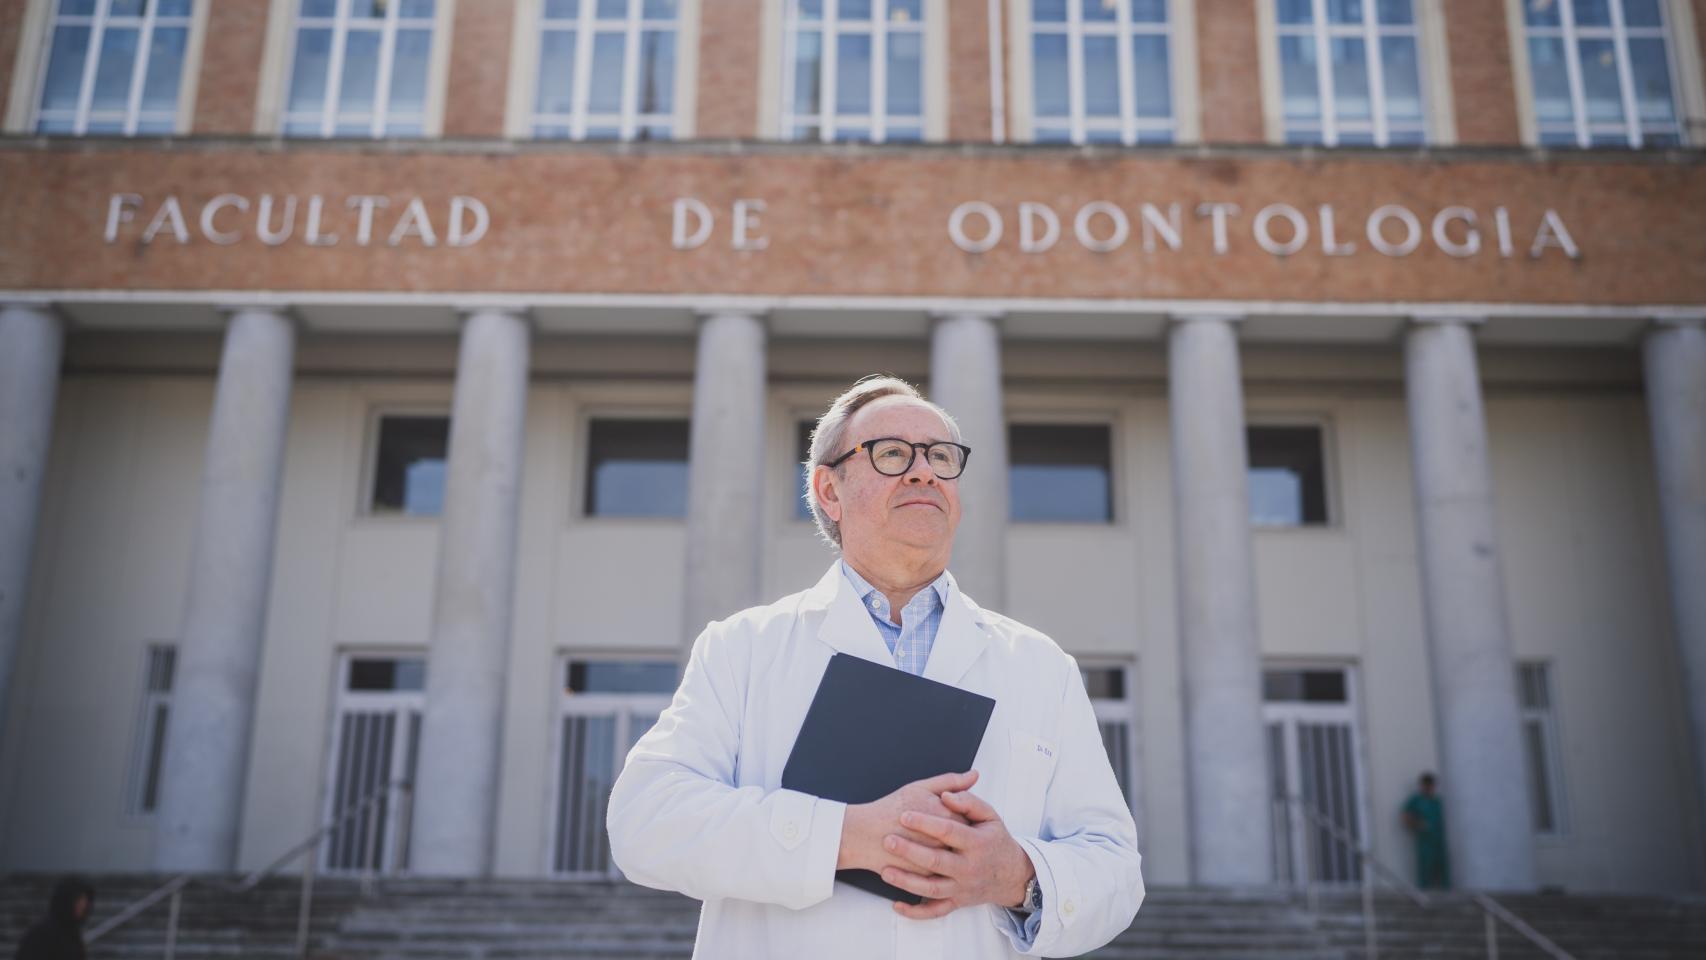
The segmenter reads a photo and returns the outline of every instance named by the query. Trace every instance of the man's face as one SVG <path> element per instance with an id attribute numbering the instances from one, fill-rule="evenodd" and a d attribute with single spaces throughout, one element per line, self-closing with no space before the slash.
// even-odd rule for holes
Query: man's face
<path id="1" fill-rule="evenodd" d="M 910 468 L 901 476 L 888 476 L 876 471 L 866 451 L 860 451 L 836 469 L 820 467 L 813 473 L 819 499 L 826 514 L 840 525 L 843 552 L 852 557 L 895 547 L 935 549 L 948 554 L 961 515 L 956 480 L 940 480 L 931 469 L 922 450 L 918 451 Z M 841 450 L 832 451 L 835 457 L 868 440 L 889 436 L 920 443 L 953 440 L 943 419 L 930 408 L 908 397 L 883 397 L 860 409 L 850 421 Z"/>

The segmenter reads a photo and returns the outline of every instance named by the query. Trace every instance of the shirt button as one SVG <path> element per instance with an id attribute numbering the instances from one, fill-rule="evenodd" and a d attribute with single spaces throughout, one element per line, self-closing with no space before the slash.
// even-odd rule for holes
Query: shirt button
<path id="1" fill-rule="evenodd" d="M 881 601 L 877 598 L 873 598 L 870 602 L 871 607 L 874 609 L 879 609 L 881 605 Z"/>

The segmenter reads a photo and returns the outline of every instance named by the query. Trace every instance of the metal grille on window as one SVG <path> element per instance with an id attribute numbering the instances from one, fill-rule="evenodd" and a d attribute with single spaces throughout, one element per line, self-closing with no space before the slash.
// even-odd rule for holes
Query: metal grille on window
<path id="1" fill-rule="evenodd" d="M 924 121 L 923 88 L 925 32 L 923 0 L 786 0 L 781 134 L 784 139 L 835 141 L 921 141 Z"/>
<path id="2" fill-rule="evenodd" d="M 1275 3 L 1285 141 L 1291 143 L 1387 146 L 1424 143 L 1426 136 L 1426 107 L 1422 77 L 1420 38 L 1413 0 L 1269 0 Z"/>
<path id="3" fill-rule="evenodd" d="M 435 0 L 301 0 L 293 38 L 290 77 L 282 131 L 288 136 L 331 137 L 419 137 L 425 134 L 427 96 L 435 14 Z"/>
<path id="4" fill-rule="evenodd" d="M 1107 143 L 1170 143 L 1176 136 L 1171 83 L 1169 10 L 1167 0 L 1031 0 L 1032 137 L 1038 142 Z"/>
<path id="5" fill-rule="evenodd" d="M 181 82 L 191 22 L 191 0 L 56 0 L 35 123 L 37 132 L 51 134 L 170 134 L 176 131 Z"/>
<path id="6" fill-rule="evenodd" d="M 325 805 L 325 818 L 340 818 L 321 846 L 322 868 L 333 873 L 391 873 L 406 870 L 409 864 L 410 794 L 396 785 L 414 783 L 424 694 L 424 661 L 418 658 L 359 658 L 347 659 L 337 715 L 329 793 Z"/>
<path id="7" fill-rule="evenodd" d="M 1665 0 L 1522 0 L 1528 59 L 1538 137 L 1543 145 L 1590 147 L 1676 146 L 1682 142 L 1669 37 Z"/>
<path id="8" fill-rule="evenodd" d="M 1355 711 L 1351 700 L 1349 676 L 1345 669 L 1312 669 L 1308 670 L 1267 670 L 1264 675 L 1264 712 L 1268 734 L 1268 756 L 1274 814 L 1273 828 L 1275 877 L 1282 882 L 1301 883 L 1354 884 L 1361 880 L 1361 865 L 1356 852 L 1363 841 L 1363 798 Z"/>
<path id="9" fill-rule="evenodd" d="M 532 135 L 541 139 L 669 139 L 673 136 L 679 0 L 542 0 Z"/>
<path id="10" fill-rule="evenodd" d="M 1137 810 L 1137 776 L 1135 722 L 1136 716 L 1135 705 L 1129 694 L 1130 687 L 1127 667 L 1082 667 L 1081 671 L 1096 718 L 1103 745 L 1115 776 L 1131 810 Z"/>

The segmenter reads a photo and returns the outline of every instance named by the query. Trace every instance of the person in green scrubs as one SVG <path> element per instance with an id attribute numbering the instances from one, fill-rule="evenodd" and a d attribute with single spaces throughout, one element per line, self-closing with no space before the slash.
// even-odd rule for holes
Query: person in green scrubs
<path id="1" fill-rule="evenodd" d="M 1435 776 L 1431 773 L 1423 773 L 1419 778 L 1418 791 L 1410 796 L 1403 807 L 1404 824 L 1415 836 L 1417 884 L 1420 889 L 1446 889 L 1450 887 L 1450 877 L 1442 802 L 1435 792 Z"/>

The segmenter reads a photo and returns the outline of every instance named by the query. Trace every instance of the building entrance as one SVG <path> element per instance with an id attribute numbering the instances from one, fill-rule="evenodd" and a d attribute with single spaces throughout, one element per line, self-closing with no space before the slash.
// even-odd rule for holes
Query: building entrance
<path id="1" fill-rule="evenodd" d="M 329 873 L 395 873 L 408 870 L 411 796 L 407 790 L 386 790 L 387 786 L 414 782 L 424 696 L 425 660 L 419 657 L 385 657 L 346 655 L 341 663 L 333 743 L 330 752 L 329 790 L 324 803 L 324 822 L 377 793 L 377 800 L 340 822 L 321 844 L 321 869 Z"/>
<path id="2" fill-rule="evenodd" d="M 1295 883 L 1355 884 L 1361 881 L 1361 866 L 1355 851 L 1364 844 L 1365 802 L 1353 671 L 1348 668 L 1267 669 L 1264 673 L 1264 706 L 1274 827 L 1274 869 L 1276 880 Z M 1310 817 L 1311 810 L 1335 830 Z M 1334 838 L 1335 831 L 1352 845 Z"/>

